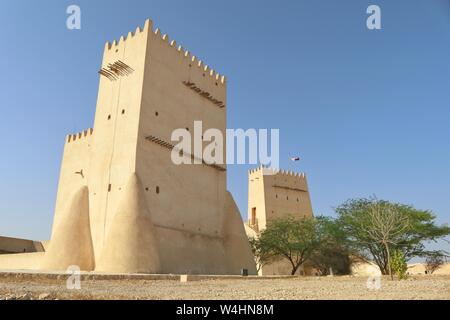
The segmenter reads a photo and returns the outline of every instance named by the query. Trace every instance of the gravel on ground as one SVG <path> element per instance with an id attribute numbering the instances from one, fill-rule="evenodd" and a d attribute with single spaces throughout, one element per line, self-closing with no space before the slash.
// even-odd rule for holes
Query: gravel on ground
<path id="1" fill-rule="evenodd" d="M 110 280 L 81 280 L 81 289 L 67 289 L 66 280 L 60 279 L 19 279 L 13 276 L 0 278 L 0 300 L 12 300 L 25 299 L 29 300 L 82 299 L 134 299 L 168 300 L 173 299 L 181 300 L 192 299 L 212 300 L 217 299 L 232 300 L 237 299 L 252 300 L 271 299 L 282 300 L 301 299 L 402 299 L 431 299 L 450 300 L 450 276 L 431 276 L 412 276 L 405 280 L 391 280 L 387 277 L 380 278 L 380 287 L 367 285 L 368 278 L 347 276 L 323 277 L 303 277 L 280 279 L 218 279 L 182 282 L 174 280 L 140 280 L 132 279 Z"/>

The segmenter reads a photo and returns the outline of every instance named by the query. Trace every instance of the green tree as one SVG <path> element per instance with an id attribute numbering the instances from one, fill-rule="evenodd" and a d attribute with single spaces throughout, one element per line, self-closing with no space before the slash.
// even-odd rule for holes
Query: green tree
<path id="1" fill-rule="evenodd" d="M 283 218 L 275 219 L 269 221 L 266 229 L 262 231 L 259 237 L 259 247 L 266 257 L 270 257 L 270 259 L 284 259 L 288 260 L 292 267 L 291 274 L 294 275 L 300 266 L 311 257 L 315 250 L 319 247 L 321 240 L 318 231 L 318 224 L 317 220 L 313 218 L 297 219 L 291 216 Z"/>
<path id="2" fill-rule="evenodd" d="M 338 215 L 338 222 L 346 236 L 349 247 L 357 252 L 362 256 L 372 258 L 379 267 L 382 273 L 392 275 L 390 260 L 391 250 L 398 250 L 402 253 L 406 261 L 416 256 L 426 256 L 435 251 L 427 251 L 424 245 L 425 241 L 436 241 L 450 234 L 450 229 L 447 225 L 439 226 L 435 224 L 435 216 L 429 211 L 416 209 L 411 206 L 370 198 L 372 199 L 352 199 L 335 209 Z"/>
<path id="3" fill-rule="evenodd" d="M 351 259 L 350 261 L 351 252 L 346 244 L 346 238 L 345 234 L 337 221 L 329 217 L 320 216 L 316 218 L 317 222 L 317 228 L 318 236 L 321 240 L 320 244 L 316 249 L 310 258 L 310 262 L 313 267 L 319 270 L 322 275 L 330 274 L 330 270 L 333 274 L 342 275 L 349 274 L 351 271 Z"/>

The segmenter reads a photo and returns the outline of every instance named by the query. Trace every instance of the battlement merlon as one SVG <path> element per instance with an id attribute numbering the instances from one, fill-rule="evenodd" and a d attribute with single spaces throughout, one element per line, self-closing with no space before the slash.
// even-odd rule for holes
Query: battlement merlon
<path id="1" fill-rule="evenodd" d="M 166 34 L 162 34 L 159 28 L 153 29 L 153 20 L 147 19 L 142 30 L 139 26 L 134 32 L 129 32 L 126 37 L 122 36 L 120 37 L 119 41 L 115 40 L 112 42 L 108 42 L 105 44 L 104 53 L 105 57 L 110 51 L 114 52 L 125 45 L 127 42 L 135 40 L 140 41 L 147 41 L 147 36 L 151 34 L 156 35 L 159 40 L 165 43 L 174 50 L 176 50 L 181 58 L 187 62 L 186 65 L 194 67 L 201 73 L 209 76 L 211 80 L 218 84 L 226 85 L 226 77 L 217 72 L 197 57 L 191 54 L 188 50 L 177 44 L 175 40 L 169 41 L 169 36 Z"/>

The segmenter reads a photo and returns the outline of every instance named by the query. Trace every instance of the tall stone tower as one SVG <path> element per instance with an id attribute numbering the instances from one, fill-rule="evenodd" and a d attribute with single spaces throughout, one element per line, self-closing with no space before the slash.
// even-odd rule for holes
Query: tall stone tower
<path id="1" fill-rule="evenodd" d="M 270 169 L 260 167 L 249 171 L 248 180 L 248 220 L 245 227 L 249 237 L 257 237 L 260 232 L 264 230 L 271 219 L 281 218 L 290 215 L 296 218 L 304 218 L 313 217 L 311 201 L 306 177 L 304 173 L 296 173 L 284 171 L 275 172 Z M 285 274 L 290 274 L 290 264 L 280 261 L 263 266 L 260 271 L 260 275 Z M 301 268 L 298 272 L 305 272 Z"/>
<path id="2" fill-rule="evenodd" d="M 231 195 L 226 189 L 226 164 L 212 164 L 175 165 L 171 160 L 171 135 L 174 129 L 185 128 L 192 132 L 194 121 L 203 121 L 203 129 L 216 128 L 226 133 L 226 80 L 158 30 L 153 31 L 152 22 L 147 20 L 144 27 L 105 46 L 102 65 L 94 127 L 81 133 L 67 136 L 62 163 L 51 242 L 41 264 L 42 269 L 63 270 L 70 265 L 80 265 L 82 269 L 106 272 L 124 272 L 210 274 L 238 274 L 243 267 L 253 274 L 256 270 L 239 211 Z"/>

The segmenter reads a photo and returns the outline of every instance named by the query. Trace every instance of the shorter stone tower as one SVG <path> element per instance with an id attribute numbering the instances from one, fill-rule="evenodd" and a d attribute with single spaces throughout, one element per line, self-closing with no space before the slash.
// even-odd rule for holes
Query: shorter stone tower
<path id="1" fill-rule="evenodd" d="M 289 216 L 290 215 L 296 218 L 313 217 L 311 201 L 306 177 L 304 173 L 296 173 L 289 171 L 280 171 L 276 172 L 271 169 L 261 167 L 249 171 L 248 190 L 248 220 L 245 226 L 247 235 L 251 237 L 257 237 L 261 231 L 265 229 L 268 222 L 273 219 Z M 282 261 L 265 266 L 259 271 L 260 275 L 283 274 L 290 274 L 291 269 L 288 263 Z M 306 270 L 298 270 L 300 274 Z"/>

